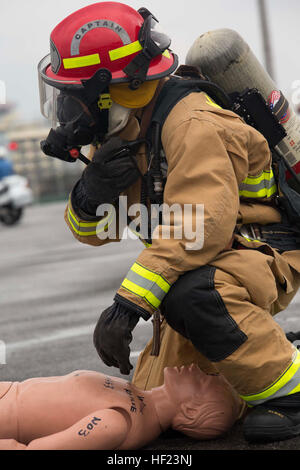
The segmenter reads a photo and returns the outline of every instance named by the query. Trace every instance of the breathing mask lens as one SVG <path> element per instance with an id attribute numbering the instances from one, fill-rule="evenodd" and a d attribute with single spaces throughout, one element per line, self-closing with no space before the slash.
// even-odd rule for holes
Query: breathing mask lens
<path id="1" fill-rule="evenodd" d="M 60 123 L 66 123 L 66 118 L 61 113 L 61 98 L 64 94 L 63 88 L 70 86 L 70 82 L 61 83 L 57 81 L 49 79 L 46 74 L 46 70 L 50 65 L 50 56 L 49 54 L 40 61 L 38 68 L 38 81 L 39 85 L 40 107 L 41 113 L 51 124 L 51 126 L 54 130 Z M 73 103 L 72 107 L 68 102 L 68 109 L 73 108 L 73 110 L 70 114 L 74 113 L 72 119 L 77 118 L 81 111 L 80 111 L 78 106 Z M 59 112 L 60 118 L 58 115 Z"/>
<path id="2" fill-rule="evenodd" d="M 44 117 L 50 121 L 51 127 L 55 129 L 58 123 L 57 120 L 57 99 L 59 95 L 60 91 L 57 89 L 40 80 L 39 82 L 40 98 L 40 107 L 41 113 Z"/>
<path id="3" fill-rule="evenodd" d="M 83 124 L 88 125 L 93 124 L 93 119 L 86 105 L 78 97 L 60 92 L 57 98 L 57 118 L 60 125 L 65 125 L 69 123 L 74 123 L 79 121 Z"/>
<path id="4" fill-rule="evenodd" d="M 109 125 L 109 109 L 112 104 L 108 90 L 108 86 L 111 80 L 111 72 L 106 69 L 99 69 L 91 78 L 84 80 L 79 84 L 72 81 L 62 81 L 58 79 L 53 79 L 48 76 L 48 71 L 51 66 L 51 57 L 48 53 L 40 62 L 38 66 L 40 100 L 40 107 L 42 115 L 50 121 L 52 130 L 51 136 L 46 141 L 46 147 L 48 143 L 52 148 L 45 147 L 49 154 L 65 159 L 60 150 L 66 151 L 73 148 L 74 146 L 79 147 L 90 144 L 95 141 L 102 142 L 107 134 Z M 55 137 L 60 136 L 55 143 Z"/>

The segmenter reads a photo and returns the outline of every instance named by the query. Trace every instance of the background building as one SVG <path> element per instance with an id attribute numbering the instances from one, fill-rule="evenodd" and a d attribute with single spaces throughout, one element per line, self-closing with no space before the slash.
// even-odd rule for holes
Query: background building
<path id="1" fill-rule="evenodd" d="M 39 121 L 31 123 L 25 122 L 18 124 L 18 117 L 13 108 L 9 105 L 1 105 L 0 114 L 0 144 L 7 148 L 7 155 L 13 162 L 15 172 L 27 178 L 30 186 L 33 191 L 36 202 L 67 198 L 74 184 L 81 174 L 85 166 L 79 161 L 73 164 L 61 161 L 55 158 L 44 155 L 40 148 L 40 142 L 46 138 L 50 129 L 44 125 L 44 121 Z"/>

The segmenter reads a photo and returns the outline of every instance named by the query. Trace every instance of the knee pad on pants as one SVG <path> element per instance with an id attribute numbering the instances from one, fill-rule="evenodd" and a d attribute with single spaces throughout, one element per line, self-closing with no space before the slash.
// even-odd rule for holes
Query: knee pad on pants
<path id="1" fill-rule="evenodd" d="M 173 285 L 164 300 L 162 305 L 161 310 L 167 322 L 172 328 L 183 336 L 190 340 L 197 349 L 212 362 L 217 362 L 223 360 L 229 356 L 247 340 L 246 334 L 242 332 L 235 321 L 230 315 L 219 293 L 215 288 L 214 283 L 215 268 L 211 266 L 204 266 L 195 270 L 187 272 L 178 279 Z"/>

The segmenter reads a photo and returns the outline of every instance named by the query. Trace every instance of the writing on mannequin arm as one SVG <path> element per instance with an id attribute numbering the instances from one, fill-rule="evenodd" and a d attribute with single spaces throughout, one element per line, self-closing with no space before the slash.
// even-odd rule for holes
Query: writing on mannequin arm
<path id="1" fill-rule="evenodd" d="M 112 450 L 117 449 L 122 445 L 128 434 L 129 426 L 123 414 L 113 409 L 108 409 L 104 410 L 98 410 L 83 418 L 70 427 L 64 430 L 54 434 L 33 440 L 27 446 L 12 439 L 0 439 L 0 450 Z"/>

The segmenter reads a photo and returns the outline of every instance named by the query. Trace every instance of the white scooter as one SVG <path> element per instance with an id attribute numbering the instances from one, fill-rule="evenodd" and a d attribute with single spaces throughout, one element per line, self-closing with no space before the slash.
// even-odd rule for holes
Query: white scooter
<path id="1" fill-rule="evenodd" d="M 33 203 L 33 194 L 28 184 L 28 180 L 24 177 L 19 175 L 11 175 L 0 180 L 0 222 L 10 226 L 16 224 L 22 217 L 25 207 Z"/>

